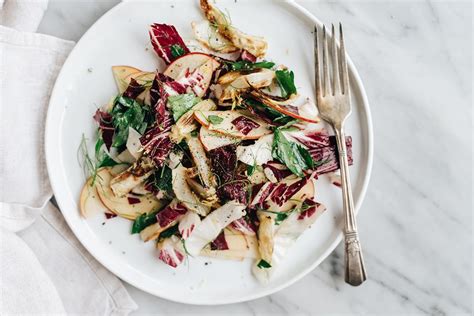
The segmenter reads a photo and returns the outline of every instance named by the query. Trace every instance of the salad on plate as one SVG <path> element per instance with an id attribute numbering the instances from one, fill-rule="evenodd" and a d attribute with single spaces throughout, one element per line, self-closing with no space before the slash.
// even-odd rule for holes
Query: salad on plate
<path id="1" fill-rule="evenodd" d="M 207 0 L 201 0 L 200 5 L 207 20 L 191 23 L 194 39 L 185 42 L 174 26 L 156 23 L 150 26 L 149 34 L 153 49 L 166 65 L 164 69 L 148 72 L 129 66 L 113 66 L 112 70 L 119 92 L 109 103 L 97 110 L 93 117 L 98 126 L 94 157 L 88 155 L 84 138 L 81 147 L 88 176 L 80 197 L 80 213 L 87 218 L 101 211 L 108 217 L 120 216 L 131 221 L 131 234 L 138 234 L 143 241 L 156 243 L 157 256 L 163 263 L 176 268 L 189 256 L 203 256 L 234 260 L 254 259 L 253 272 L 259 281 L 267 282 L 294 242 L 326 209 L 317 199 L 316 191 L 318 176 L 328 173 L 334 185 L 340 183 L 335 172 L 339 167 L 335 138 L 321 125 L 314 102 L 298 93 L 294 73 L 287 67 L 266 58 L 267 43 L 264 38 L 243 33 L 232 24 L 230 18 Z M 352 140 L 347 136 L 349 161 L 352 165 Z"/>

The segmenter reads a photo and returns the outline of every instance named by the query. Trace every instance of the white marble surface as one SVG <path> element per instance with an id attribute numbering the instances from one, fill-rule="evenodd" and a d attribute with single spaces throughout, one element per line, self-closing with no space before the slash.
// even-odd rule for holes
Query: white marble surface
<path id="1" fill-rule="evenodd" d="M 140 308 L 135 314 L 184 315 L 193 314 L 212 315 L 233 314 L 238 315 L 361 314 L 394 315 L 408 314 L 453 315 L 472 314 L 472 143 L 472 1 L 411 2 L 391 1 L 348 1 L 325 2 L 301 1 L 303 5 L 326 23 L 342 21 L 346 27 L 348 51 L 358 68 L 367 90 L 372 109 L 376 144 L 372 179 L 359 219 L 359 226 L 363 242 L 369 280 L 359 288 L 353 288 L 344 284 L 341 246 L 307 277 L 288 288 L 271 296 L 246 303 L 214 307 L 205 307 L 176 304 L 151 296 L 131 286 L 127 286 Z M 77 40 L 95 20 L 118 1 L 51 1 L 39 31 L 66 39 Z"/>

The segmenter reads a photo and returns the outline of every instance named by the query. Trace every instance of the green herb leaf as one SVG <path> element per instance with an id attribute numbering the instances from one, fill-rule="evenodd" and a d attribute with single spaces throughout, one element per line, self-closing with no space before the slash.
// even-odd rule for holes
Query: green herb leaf
<path id="1" fill-rule="evenodd" d="M 257 266 L 258 268 L 263 269 L 271 268 L 272 266 L 266 261 L 262 259 L 258 262 Z"/>
<path id="2" fill-rule="evenodd" d="M 256 169 L 257 165 L 255 164 L 251 165 L 248 165 L 247 168 L 247 174 L 248 176 L 252 176 Z"/>
<path id="3" fill-rule="evenodd" d="M 275 63 L 267 61 L 265 61 L 254 63 L 247 61 L 241 60 L 243 61 L 234 62 L 230 65 L 232 70 L 236 71 L 245 70 L 250 70 L 262 68 L 270 69 L 274 67 Z"/>
<path id="4" fill-rule="evenodd" d="M 288 216 L 288 213 L 282 212 L 281 212 L 277 214 L 275 218 L 275 225 L 280 225 L 281 222 L 285 220 Z"/>
<path id="5" fill-rule="evenodd" d="M 132 226 L 132 230 L 131 233 L 134 234 L 139 233 L 144 229 L 149 226 L 156 223 L 157 221 L 156 215 L 158 212 L 156 211 L 148 214 L 149 213 L 144 213 L 137 217 L 134 222 Z"/>
<path id="6" fill-rule="evenodd" d="M 159 190 L 164 191 L 169 193 L 172 192 L 172 171 L 169 167 L 165 165 L 159 170 L 155 172 L 153 185 Z"/>
<path id="7" fill-rule="evenodd" d="M 197 137 L 199 134 L 200 133 L 196 130 L 193 131 L 189 134 L 193 137 Z"/>
<path id="8" fill-rule="evenodd" d="M 293 94 L 297 94 L 297 90 L 294 81 L 294 75 L 293 71 L 283 70 L 278 70 L 275 72 L 276 78 L 282 91 L 282 97 L 288 97 Z"/>
<path id="9" fill-rule="evenodd" d="M 179 232 L 178 228 L 178 224 L 175 225 L 167 229 L 160 233 L 159 238 L 159 240 L 167 238 L 169 238 L 174 235 L 178 233 Z"/>
<path id="10" fill-rule="evenodd" d="M 183 47 L 182 47 L 178 44 L 173 44 L 171 47 L 171 55 L 175 58 L 177 58 L 185 54 L 185 51 Z"/>
<path id="11" fill-rule="evenodd" d="M 97 169 L 103 167 L 114 166 L 118 164 L 118 162 L 117 162 L 111 158 L 104 148 L 105 147 L 104 142 L 102 135 L 99 135 L 98 139 L 95 146 L 95 158 L 96 162 L 95 166 Z"/>
<path id="12" fill-rule="evenodd" d="M 102 161 L 98 162 L 97 168 L 107 167 L 116 166 L 114 165 L 120 164 L 114 160 L 109 156 L 107 155 Z"/>
<path id="13" fill-rule="evenodd" d="M 294 142 L 289 141 L 283 134 L 284 129 L 277 128 L 274 132 L 274 140 L 272 146 L 272 156 L 277 159 L 284 164 L 295 174 L 300 177 L 304 177 L 303 170 L 311 169 L 314 165 L 312 158 L 307 150 L 300 145 Z"/>
<path id="14" fill-rule="evenodd" d="M 207 119 L 210 123 L 214 125 L 218 125 L 218 124 L 222 123 L 223 119 L 223 118 L 220 117 L 215 115 L 209 115 L 207 118 Z"/>
<path id="15" fill-rule="evenodd" d="M 195 105 L 202 100 L 193 94 L 180 94 L 182 95 L 178 95 L 170 96 L 168 99 L 168 105 L 171 109 L 173 113 L 173 117 L 175 122 L 184 114 L 188 111 Z"/>
<path id="16" fill-rule="evenodd" d="M 132 127 L 140 133 L 143 134 L 148 125 L 146 117 L 149 110 L 147 107 L 143 106 L 135 100 L 121 96 L 119 96 L 115 101 L 114 107 L 111 113 L 113 120 L 113 124 L 115 128 L 115 134 L 112 146 L 115 147 L 120 147 L 126 144 L 128 137 L 129 127 Z"/>

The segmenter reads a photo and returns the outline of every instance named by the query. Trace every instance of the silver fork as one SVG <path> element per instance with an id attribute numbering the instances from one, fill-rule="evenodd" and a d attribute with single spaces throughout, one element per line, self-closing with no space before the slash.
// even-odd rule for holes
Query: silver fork
<path id="1" fill-rule="evenodd" d="M 314 31 L 315 47 L 315 71 L 317 102 L 317 106 L 321 117 L 331 125 L 335 131 L 339 156 L 343 198 L 343 204 L 345 223 L 344 231 L 345 239 L 345 281 L 354 286 L 358 286 L 366 280 L 366 274 L 361 247 L 358 235 L 355 214 L 349 173 L 347 152 L 344 129 L 344 122 L 351 112 L 350 89 L 342 27 L 339 23 L 340 41 L 340 47 L 336 43 L 336 38 L 334 25 L 332 25 L 331 50 L 331 62 L 329 61 L 328 46 L 328 35 L 325 26 L 323 26 L 323 38 L 322 49 L 320 49 L 320 42 L 318 38 L 317 26 Z M 322 81 L 320 71 L 320 50 L 322 50 Z M 328 63 L 332 63 L 332 73 L 330 73 Z"/>

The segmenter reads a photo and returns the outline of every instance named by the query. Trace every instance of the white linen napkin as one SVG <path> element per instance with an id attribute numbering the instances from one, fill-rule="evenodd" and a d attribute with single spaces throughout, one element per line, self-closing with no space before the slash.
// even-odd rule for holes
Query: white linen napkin
<path id="1" fill-rule="evenodd" d="M 61 214 L 49 201 L 52 195 L 45 166 L 43 146 L 45 120 L 50 93 L 57 75 L 74 43 L 45 35 L 25 32 L 36 30 L 48 3 L 44 0 L 25 1 L 18 0 L 0 0 L 0 23 L 17 29 L 0 25 L 0 315 L 67 313 L 82 314 L 125 315 L 137 308 L 120 281 L 100 264 L 83 248 L 67 226 Z"/>

